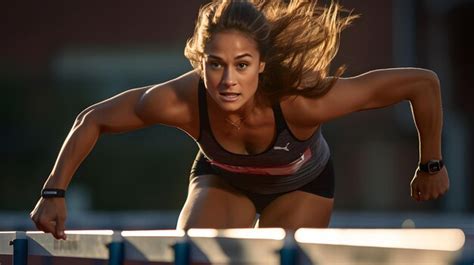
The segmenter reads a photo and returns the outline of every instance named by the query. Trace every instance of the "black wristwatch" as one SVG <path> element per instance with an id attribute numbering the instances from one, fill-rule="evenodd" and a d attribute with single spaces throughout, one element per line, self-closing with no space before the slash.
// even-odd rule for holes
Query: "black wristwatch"
<path id="1" fill-rule="evenodd" d="M 419 169 L 424 172 L 431 174 L 435 174 L 439 172 L 443 168 L 444 164 L 443 160 L 430 160 L 425 164 L 419 164 Z"/>

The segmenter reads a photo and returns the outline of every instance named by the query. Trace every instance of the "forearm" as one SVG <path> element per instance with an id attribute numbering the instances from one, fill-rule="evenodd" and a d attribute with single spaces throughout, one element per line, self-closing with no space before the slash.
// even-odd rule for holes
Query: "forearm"
<path id="1" fill-rule="evenodd" d="M 136 113 L 135 108 L 139 103 L 142 96 L 148 87 L 143 87 L 126 91 L 118 95 L 91 106 L 79 114 L 60 151 L 58 157 L 49 177 L 43 187 L 65 189 L 69 184 L 73 175 L 81 163 L 87 156 L 93 148 L 99 137 L 103 133 L 120 133 L 142 128 L 149 125 L 142 120 L 141 116 Z"/>
<path id="2" fill-rule="evenodd" d="M 100 127 L 89 119 L 86 114 L 77 118 L 73 127 L 66 138 L 60 151 L 54 166 L 47 180 L 44 185 L 44 188 L 55 188 L 66 189 L 70 182 L 74 174 L 81 163 L 87 156 L 93 148 L 100 135 Z"/>
<path id="3" fill-rule="evenodd" d="M 419 144 L 419 159 L 421 163 L 425 163 L 429 160 L 442 158 L 441 142 L 443 118 L 441 96 L 440 85 L 437 77 L 434 73 L 423 82 L 420 82 L 420 87 L 410 100 L 413 115 L 417 130 L 418 130 Z"/>

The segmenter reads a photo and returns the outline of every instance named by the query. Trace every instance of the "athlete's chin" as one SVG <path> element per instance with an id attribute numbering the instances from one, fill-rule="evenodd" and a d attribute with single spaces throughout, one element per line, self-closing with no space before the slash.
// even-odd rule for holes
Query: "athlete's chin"
<path id="1" fill-rule="evenodd" d="M 221 95 L 217 95 L 214 99 L 221 109 L 225 111 L 231 111 L 237 109 L 242 105 L 243 99 L 241 95 L 230 97 L 223 96 Z"/>
<path id="2" fill-rule="evenodd" d="M 239 102 L 226 102 L 221 101 L 217 102 L 222 111 L 227 112 L 233 112 L 238 110 L 242 107 L 243 103 Z"/>

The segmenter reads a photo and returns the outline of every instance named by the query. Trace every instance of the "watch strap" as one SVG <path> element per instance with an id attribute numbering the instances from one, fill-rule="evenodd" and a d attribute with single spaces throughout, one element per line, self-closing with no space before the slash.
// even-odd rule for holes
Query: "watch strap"
<path id="1" fill-rule="evenodd" d="M 444 164 L 443 160 L 431 160 L 424 164 L 419 164 L 419 169 L 424 172 L 430 173 L 434 173 L 438 172 L 443 168 Z"/>
<path id="2" fill-rule="evenodd" d="M 46 189 L 42 189 L 41 193 L 41 197 L 44 198 L 64 198 L 65 196 L 65 190 L 61 189 L 60 189 L 44 188 Z"/>

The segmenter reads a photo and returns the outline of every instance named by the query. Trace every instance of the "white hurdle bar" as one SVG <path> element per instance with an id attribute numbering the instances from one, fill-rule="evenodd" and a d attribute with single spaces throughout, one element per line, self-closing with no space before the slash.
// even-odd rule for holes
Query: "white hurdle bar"
<path id="1" fill-rule="evenodd" d="M 432 265 L 443 264 L 453 264 L 460 253 L 465 242 L 465 234 L 459 229 L 299 229 L 293 232 L 277 228 L 264 228 L 260 229 L 191 229 L 186 232 L 178 230 L 121 231 L 103 230 L 77 231 L 66 231 L 67 240 L 56 240 L 51 235 L 40 232 L 0 232 L 0 265 L 32 265 L 43 264 L 41 259 L 32 259 L 28 257 L 80 258 L 84 264 L 99 264 L 86 261 L 91 260 L 103 260 L 103 264 L 122 265 L 131 262 L 135 264 L 219 264 L 280 264 L 285 265 L 296 264 L 428 264 Z"/>

